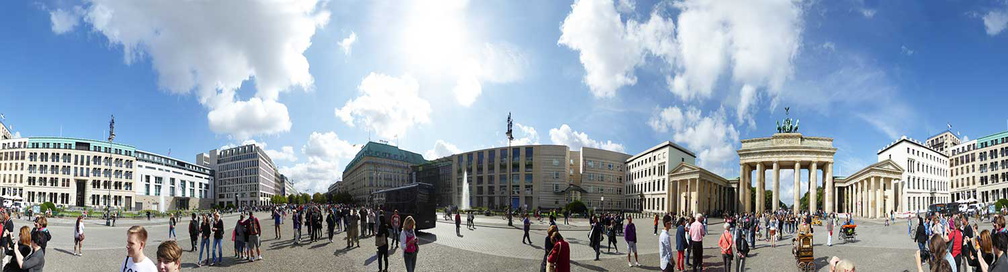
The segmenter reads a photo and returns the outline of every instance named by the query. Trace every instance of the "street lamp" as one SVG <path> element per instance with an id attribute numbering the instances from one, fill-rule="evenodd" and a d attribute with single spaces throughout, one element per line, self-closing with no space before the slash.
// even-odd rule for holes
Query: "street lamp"
<path id="1" fill-rule="evenodd" d="M 106 200 L 106 226 L 111 226 L 111 211 L 110 207 L 112 196 L 111 197 L 112 174 L 113 174 L 112 167 L 113 163 L 112 156 L 112 142 L 115 138 L 114 127 L 114 116 L 112 114 L 109 127 L 108 144 L 109 146 L 108 151 L 109 155 L 108 162 L 108 169 L 109 173 L 108 184 L 106 184 L 108 191 L 108 197 Z"/>
<path id="2" fill-rule="evenodd" d="M 601 199 L 601 205 L 603 213 L 605 212 L 604 201 L 604 196 L 605 195 L 601 196 L 600 201 Z"/>
<path id="3" fill-rule="evenodd" d="M 511 212 L 513 208 L 512 191 L 513 191 L 512 187 L 513 179 L 508 179 L 507 185 L 508 195 L 508 208 L 507 212 L 508 226 L 513 226 L 512 217 Z M 512 153 L 511 148 L 511 141 L 513 140 L 512 125 L 513 121 L 511 117 L 511 113 L 509 112 L 507 120 L 507 129 L 506 134 L 508 141 L 508 148 L 505 154 Z M 513 163 L 509 162 L 508 163 L 509 166 L 513 167 Z M 507 175 L 511 175 L 509 170 Z M 515 158 L 509 158 L 513 161 Z"/>

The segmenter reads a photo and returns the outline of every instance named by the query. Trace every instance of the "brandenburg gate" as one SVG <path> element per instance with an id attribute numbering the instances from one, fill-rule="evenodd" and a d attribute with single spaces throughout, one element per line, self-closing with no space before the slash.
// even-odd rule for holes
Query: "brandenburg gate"
<path id="1" fill-rule="evenodd" d="M 794 207 L 792 211 L 797 215 L 801 193 L 801 169 L 808 169 L 809 193 L 809 211 L 817 211 L 817 189 L 821 180 L 824 186 L 824 209 L 826 213 L 835 212 L 833 175 L 832 171 L 836 149 L 832 144 L 833 138 L 803 136 L 798 131 L 798 122 L 792 123 L 790 118 L 786 118 L 782 124 L 778 123 L 777 132 L 770 137 L 741 140 L 741 148 L 737 151 L 740 161 L 739 192 L 738 196 L 740 212 L 765 212 L 771 210 L 775 211 L 779 209 L 780 197 L 780 169 L 794 169 L 793 181 Z M 765 207 L 766 170 L 771 170 L 772 194 L 772 207 Z M 754 180 L 756 188 L 754 197 L 751 191 Z"/>

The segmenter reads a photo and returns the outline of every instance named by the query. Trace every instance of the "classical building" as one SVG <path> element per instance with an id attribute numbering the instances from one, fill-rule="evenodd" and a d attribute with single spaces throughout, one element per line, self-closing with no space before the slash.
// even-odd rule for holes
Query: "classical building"
<path id="1" fill-rule="evenodd" d="M 205 154 L 197 154 L 197 163 L 206 162 L 205 166 L 213 170 L 216 183 L 213 192 L 216 196 L 215 204 L 222 206 L 245 206 L 268 205 L 273 195 L 282 193 L 282 184 L 278 182 L 279 176 L 276 166 L 262 148 L 254 144 L 249 144 L 220 150 L 214 149 Z"/>
<path id="2" fill-rule="evenodd" d="M 665 141 L 657 145 L 627 159 L 626 163 L 625 204 L 626 209 L 647 213 L 661 213 L 673 211 L 686 211 L 684 205 L 672 205 L 681 202 L 676 197 L 680 196 L 678 192 L 669 189 L 679 185 L 669 182 L 670 170 L 680 164 L 695 165 L 696 155 L 687 149 L 669 141 Z M 677 209 L 682 206 L 684 209 Z"/>
<path id="3" fill-rule="evenodd" d="M 0 140 L 0 193 L 5 198 L 25 201 L 29 204 L 38 204 L 48 202 L 63 206 L 74 206 L 101 209 L 109 205 L 114 208 L 127 209 L 133 208 L 134 198 L 135 147 L 127 145 L 93 140 L 59 137 L 30 137 Z"/>
<path id="4" fill-rule="evenodd" d="M 892 159 L 886 159 L 866 167 L 845 178 L 837 178 L 836 185 L 836 192 L 834 202 L 838 204 L 837 212 L 850 213 L 857 216 L 875 218 L 884 217 L 890 212 L 907 210 L 903 206 L 908 199 L 905 192 L 906 188 L 903 184 L 905 169 Z"/>
<path id="5" fill-rule="evenodd" d="M 161 211 L 172 210 L 209 209 L 214 205 L 212 188 L 214 176 L 213 171 L 207 167 L 189 163 L 173 158 L 149 152 L 137 150 L 136 155 L 136 163 L 134 179 L 134 187 L 136 196 L 133 208 L 138 211 L 147 209 Z"/>
<path id="6" fill-rule="evenodd" d="M 779 209 L 780 197 L 780 169 L 793 169 L 794 203 L 792 207 L 800 207 L 801 169 L 807 169 L 808 179 L 809 197 L 809 210 L 818 211 L 816 194 L 818 186 L 823 183 L 825 200 L 823 210 L 830 212 L 835 211 L 835 204 L 833 200 L 833 177 L 832 173 L 834 158 L 837 149 L 832 145 L 833 139 L 821 137 L 807 137 L 797 133 L 796 129 L 783 131 L 779 128 L 777 133 L 769 137 L 742 140 L 741 147 L 738 152 L 740 163 L 740 192 L 737 193 L 739 210 L 746 212 L 759 212 Z M 765 207 L 766 173 L 770 169 L 772 189 L 771 207 Z M 751 189 L 754 181 L 756 189 L 754 197 Z M 793 213 L 798 213 L 800 209 L 792 208 Z"/>
<path id="7" fill-rule="evenodd" d="M 898 205 L 898 212 L 908 211 L 913 212 L 926 212 L 930 204 L 939 203 L 947 203 L 951 201 L 950 190 L 949 159 L 944 153 L 937 151 L 918 141 L 903 136 L 898 140 L 878 151 L 878 161 L 891 160 L 904 170 L 900 179 L 895 184 L 904 186 L 905 194 L 901 194 L 901 199 L 906 206 Z M 869 190 L 876 189 L 880 186 L 886 187 L 887 184 L 865 184 Z M 870 194 L 868 199 L 863 200 L 884 204 L 871 199 Z M 870 212 L 878 209 L 869 209 L 869 213 L 862 216 L 873 216 Z"/>
<path id="8" fill-rule="evenodd" d="M 382 190 L 407 185 L 410 181 L 410 166 L 428 162 L 419 154 L 404 150 L 386 143 L 368 142 L 355 156 L 346 167 L 343 172 L 341 189 L 351 194 L 357 203 L 370 203 L 372 193 Z"/>
<path id="9" fill-rule="evenodd" d="M 733 186 L 732 182 L 714 173 L 695 165 L 681 162 L 668 173 L 668 187 L 665 198 L 667 202 L 662 205 L 669 207 L 667 211 L 680 214 L 711 213 L 718 214 L 722 211 L 735 210 L 735 204 L 737 185 Z"/>

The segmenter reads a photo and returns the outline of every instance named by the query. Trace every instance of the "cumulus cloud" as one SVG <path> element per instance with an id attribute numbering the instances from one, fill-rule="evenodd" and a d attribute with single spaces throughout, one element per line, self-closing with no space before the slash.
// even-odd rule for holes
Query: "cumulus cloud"
<path id="1" fill-rule="evenodd" d="M 527 126 L 520 123 L 514 123 L 513 131 L 513 135 L 514 139 L 511 143 L 513 145 L 535 145 L 540 143 L 539 136 L 535 128 L 531 126 Z"/>
<path id="2" fill-rule="evenodd" d="M 295 188 L 302 192 L 327 192 L 329 184 L 342 179 L 343 166 L 360 150 L 361 146 L 357 146 L 339 138 L 336 132 L 312 132 L 307 142 L 301 148 L 302 154 L 307 158 L 304 162 L 289 166 L 280 167 L 278 170 L 294 182 Z"/>
<path id="3" fill-rule="evenodd" d="M 737 106 L 738 118 L 739 122 L 749 121 L 750 127 L 755 127 L 755 123 L 749 114 L 749 107 L 756 103 L 758 99 L 756 88 L 747 84 L 742 87 L 740 94 L 740 99 Z"/>
<path id="4" fill-rule="evenodd" d="M 734 159 L 736 150 L 735 143 L 739 142 L 739 134 L 734 125 L 727 121 L 723 108 L 709 115 L 705 115 L 700 109 L 689 107 L 685 111 L 676 106 L 672 106 L 663 109 L 659 109 L 654 112 L 648 122 L 649 126 L 657 132 L 662 133 L 671 132 L 673 141 L 677 143 L 683 144 L 697 155 L 698 165 L 722 175 L 730 171 L 727 164 Z"/>
<path id="5" fill-rule="evenodd" d="M 293 147 L 289 146 L 283 146 L 280 151 L 274 150 L 265 150 L 265 153 L 275 162 L 280 161 L 284 161 L 296 162 L 298 158 L 295 154 Z"/>
<path id="6" fill-rule="evenodd" d="M 803 27 L 801 6 L 798 1 L 778 0 L 688 0 L 675 2 L 673 6 L 680 11 L 677 18 L 668 18 L 656 9 L 645 24 L 628 18 L 625 24 L 612 0 L 582 0 L 574 3 L 561 28 L 562 34 L 558 43 L 580 52 L 580 60 L 586 71 L 584 80 L 596 97 L 612 97 L 620 87 L 636 84 L 635 68 L 645 63 L 647 56 L 655 56 L 663 62 L 663 69 L 673 73 L 666 76 L 668 89 L 682 100 L 705 99 L 712 96 L 715 86 L 724 75 L 728 75 L 735 84 L 750 86 L 739 90 L 748 92 L 750 98 L 756 97 L 756 91 L 767 91 L 770 102 L 775 102 L 782 86 L 792 76 L 792 64 L 800 46 Z M 748 112 L 738 112 L 739 120 L 751 119 Z M 736 109 L 748 109 L 751 105 L 743 105 Z"/>
<path id="7" fill-rule="evenodd" d="M 990 11 L 983 16 L 982 17 L 986 32 L 989 36 L 994 36 L 1002 32 L 1008 25 L 1008 10 L 1002 9 Z"/>
<path id="8" fill-rule="evenodd" d="M 279 94 L 294 87 L 309 90 L 314 86 L 308 62 L 303 53 L 311 44 L 311 38 L 317 30 L 328 23 L 329 12 L 316 0 L 250 1 L 177 1 L 163 0 L 138 2 L 132 1 L 92 0 L 80 9 L 83 20 L 115 46 L 121 46 L 127 65 L 148 57 L 157 74 L 160 88 L 173 93 L 187 94 L 195 90 L 199 99 L 211 112 L 208 117 L 212 131 L 243 138 L 259 134 L 272 134 L 288 131 L 290 122 L 286 107 L 277 102 Z M 247 101 L 237 101 L 235 92 L 245 81 L 254 79 L 256 88 L 255 97 Z M 51 17 L 55 33 L 64 33 L 69 21 L 62 14 Z M 236 116 L 252 112 L 262 113 L 240 118 Z M 238 125 L 227 122 L 238 120 Z"/>
<path id="9" fill-rule="evenodd" d="M 402 135 L 410 128 L 418 124 L 429 123 L 431 110 L 429 102 L 419 96 L 419 83 L 411 76 L 407 75 L 396 77 L 371 72 L 358 86 L 359 96 L 347 102 L 343 107 L 335 109 L 335 115 L 345 122 L 348 126 L 363 125 L 381 137 L 389 139 Z"/>
<path id="10" fill-rule="evenodd" d="M 609 140 L 603 141 L 591 139 L 586 133 L 573 130 L 569 125 L 563 124 L 558 128 L 554 128 L 549 130 L 550 139 L 553 144 L 565 145 L 574 150 L 579 150 L 583 147 L 588 147 L 608 150 L 618 152 L 625 152 L 625 148 L 622 144 L 616 143 Z"/>
<path id="11" fill-rule="evenodd" d="M 579 52 L 579 58 L 586 72 L 583 79 L 595 97 L 613 97 L 619 88 L 636 84 L 637 79 L 633 70 L 644 62 L 645 53 L 662 56 L 669 62 L 675 57 L 675 42 L 672 36 L 676 27 L 673 23 L 656 13 L 652 14 L 648 22 L 642 24 L 630 18 L 625 25 L 612 0 L 580 0 L 572 4 L 570 13 L 561 24 L 561 36 L 557 43 Z"/>
<path id="12" fill-rule="evenodd" d="M 79 24 L 83 10 L 80 6 L 75 6 L 74 8 L 69 10 L 59 9 L 59 8 L 50 12 L 51 28 L 54 33 L 61 34 L 71 31 Z"/>
<path id="13" fill-rule="evenodd" d="M 429 150 L 424 153 L 424 157 L 429 160 L 432 160 L 455 154 L 462 153 L 462 152 L 458 147 L 453 144 L 446 142 L 442 140 L 437 140 L 433 149 Z"/>
<path id="14" fill-rule="evenodd" d="M 350 56 L 353 44 L 357 41 L 357 36 L 355 32 L 351 32 L 351 34 L 346 38 L 345 38 L 339 42 L 339 46 L 341 47 L 344 52 L 346 56 Z"/>

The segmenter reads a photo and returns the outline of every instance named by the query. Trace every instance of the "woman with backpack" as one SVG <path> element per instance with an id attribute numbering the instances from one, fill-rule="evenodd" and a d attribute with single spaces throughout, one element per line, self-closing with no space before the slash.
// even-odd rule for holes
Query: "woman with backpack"
<path id="1" fill-rule="evenodd" d="M 379 271 L 388 271 L 389 264 L 388 259 L 388 239 L 389 233 L 385 217 L 378 217 L 379 224 L 379 228 L 376 232 L 375 237 L 375 245 L 377 248 L 377 259 Z M 381 267 L 384 262 L 384 269 Z"/>

